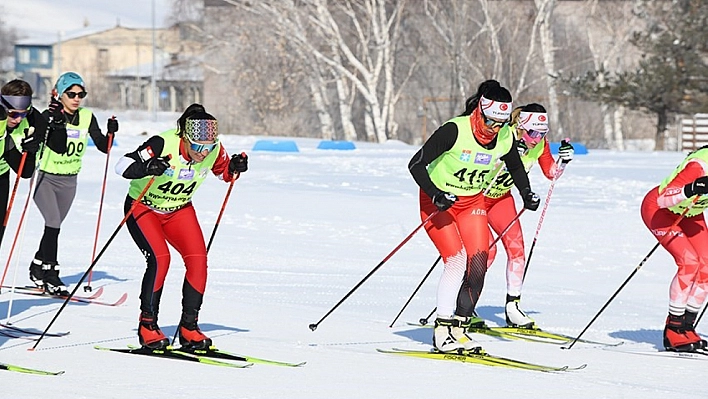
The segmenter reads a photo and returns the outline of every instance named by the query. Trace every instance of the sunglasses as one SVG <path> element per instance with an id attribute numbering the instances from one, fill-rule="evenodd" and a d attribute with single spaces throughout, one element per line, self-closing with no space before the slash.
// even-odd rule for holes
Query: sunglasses
<path id="1" fill-rule="evenodd" d="M 528 136 L 532 138 L 533 139 L 542 139 L 548 132 L 548 131 L 528 130 L 527 132 Z"/>
<path id="2" fill-rule="evenodd" d="M 509 120 L 501 122 L 491 119 L 487 118 L 483 113 L 482 115 L 484 120 L 484 124 L 488 127 L 494 128 L 498 127 L 501 128 L 509 124 Z"/>
<path id="3" fill-rule="evenodd" d="M 69 97 L 67 98 L 73 99 L 77 96 L 81 99 L 85 98 L 87 94 L 88 93 L 84 91 L 80 92 L 74 92 L 70 91 L 64 93 Z"/>
<path id="4" fill-rule="evenodd" d="M 8 118 L 14 119 L 15 118 L 24 118 L 28 115 L 30 111 L 17 111 L 11 110 L 7 112 Z"/>
<path id="5" fill-rule="evenodd" d="M 204 151 L 210 152 L 214 150 L 218 143 L 218 141 L 213 142 L 215 143 L 207 144 L 201 144 L 193 142 L 192 140 L 188 138 L 188 140 L 190 144 L 190 148 L 194 151 L 200 153 Z"/>

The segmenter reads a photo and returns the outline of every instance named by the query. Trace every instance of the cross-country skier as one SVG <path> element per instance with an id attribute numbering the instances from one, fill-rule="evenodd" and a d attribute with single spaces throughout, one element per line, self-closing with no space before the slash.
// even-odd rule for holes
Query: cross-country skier
<path id="1" fill-rule="evenodd" d="M 437 129 L 410 161 L 409 169 L 420 190 L 420 213 L 423 221 L 435 212 L 439 212 L 425 225 L 426 231 L 443 259 L 444 269 L 438 289 L 437 310 L 433 340 L 436 349 L 443 352 L 475 349 L 480 347 L 466 332 L 483 287 L 487 267 L 488 251 L 488 224 L 483 188 L 485 178 L 493 169 L 499 159 L 503 160 L 521 194 L 526 208 L 536 210 L 541 200 L 533 193 L 514 140 L 513 134 L 508 125 L 512 107 L 512 98 L 508 90 L 492 79 L 480 84 L 476 94 L 466 100 L 466 108 L 461 115 L 450 120 Z"/>
<path id="2" fill-rule="evenodd" d="M 131 179 L 130 187 L 125 203 L 125 212 L 129 211 L 150 180 L 154 181 L 132 212 L 126 223 L 132 237 L 146 259 L 147 266 L 142 282 L 138 334 L 140 345 L 157 350 L 170 344 L 158 325 L 158 316 L 164 281 L 170 265 L 169 242 L 180 254 L 187 269 L 182 288 L 182 314 L 178 330 L 180 345 L 201 349 L 210 347 L 213 341 L 202 333 L 197 323 L 207 280 L 207 255 L 205 242 L 191 199 L 210 171 L 224 182 L 230 182 L 247 170 L 247 156 L 243 153 L 229 157 L 220 141 L 217 120 L 198 104 L 191 104 L 178 120 L 177 127 L 150 138 L 136 149 L 120 159 L 116 166 L 116 172 L 125 178 Z"/>
<path id="3" fill-rule="evenodd" d="M 540 104 L 532 103 L 515 109 L 512 113 L 511 131 L 515 132 L 517 144 L 525 170 L 528 173 L 534 164 L 538 163 L 544 175 L 550 180 L 561 175 L 564 169 L 558 166 L 551 154 L 549 143 L 546 136 L 549 131 L 548 115 L 545 108 Z M 535 328 L 535 322 L 520 309 L 520 300 L 526 259 L 523 236 L 520 221 L 516 221 L 500 239 L 505 249 L 507 257 L 506 276 L 507 291 L 505 308 L 506 322 L 508 326 L 527 328 Z M 488 174 L 486 183 L 489 187 L 485 191 L 485 198 L 488 222 L 491 229 L 489 234 L 490 246 L 495 240 L 492 230 L 498 235 L 502 233 L 517 215 L 517 211 L 511 191 L 513 180 L 510 174 L 500 165 L 499 173 Z M 563 140 L 559 149 L 559 158 L 565 165 L 573 159 L 574 149 L 570 142 Z M 491 267 L 497 252 L 496 245 L 490 248 L 488 267 Z"/>
<path id="4" fill-rule="evenodd" d="M 673 351 L 691 351 L 706 347 L 706 342 L 696 333 L 694 325 L 698 313 L 701 309 L 708 293 L 708 231 L 703 213 L 708 205 L 708 146 L 704 146 L 688 155 L 680 165 L 658 186 L 651 189 L 645 196 L 641 206 L 641 213 L 643 221 L 664 248 L 672 255 L 677 266 L 677 272 L 669 286 L 669 307 L 663 337 L 664 348 Z M 672 226 L 689 205 L 691 207 L 677 225 Z M 696 196 L 699 196 L 696 203 L 691 205 Z"/>

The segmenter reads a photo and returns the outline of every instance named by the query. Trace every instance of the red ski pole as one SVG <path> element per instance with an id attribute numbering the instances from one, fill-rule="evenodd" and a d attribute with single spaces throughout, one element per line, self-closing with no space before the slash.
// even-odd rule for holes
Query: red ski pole
<path id="1" fill-rule="evenodd" d="M 96 252 L 102 214 L 102 210 L 105 194 L 107 175 L 109 164 L 110 153 L 112 146 L 113 138 L 114 134 L 108 134 L 108 139 L 106 157 L 106 161 L 104 171 L 99 208 L 96 227 L 94 243 L 92 252 L 91 261 L 92 263 L 94 261 Z M 92 279 L 92 270 L 88 277 L 87 284 L 84 288 L 84 291 L 92 291 L 91 283 Z"/>

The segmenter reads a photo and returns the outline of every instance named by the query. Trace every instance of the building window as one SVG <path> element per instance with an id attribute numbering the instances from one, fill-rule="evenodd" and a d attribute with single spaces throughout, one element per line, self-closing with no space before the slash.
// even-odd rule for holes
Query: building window
<path id="1" fill-rule="evenodd" d="M 108 69 L 108 61 L 109 63 L 108 56 L 109 52 L 108 49 L 102 48 L 98 50 L 98 55 L 97 64 L 98 68 L 100 71 L 104 71 Z"/>
<path id="2" fill-rule="evenodd" d="M 30 50 L 27 48 L 19 48 L 17 51 L 17 56 L 20 64 L 29 64 L 30 62 Z"/>
<path id="3" fill-rule="evenodd" d="M 39 64 L 44 65 L 48 65 L 49 63 L 49 51 L 46 49 L 40 49 L 38 52 L 38 58 Z"/>

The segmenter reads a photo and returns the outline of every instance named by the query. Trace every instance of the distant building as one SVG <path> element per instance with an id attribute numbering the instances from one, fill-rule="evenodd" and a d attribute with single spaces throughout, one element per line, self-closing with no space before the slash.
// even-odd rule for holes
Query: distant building
<path id="1" fill-rule="evenodd" d="M 80 74 L 86 82 L 88 95 L 85 101 L 87 106 L 109 109 L 123 109 L 152 110 L 153 96 L 151 82 L 154 73 L 157 96 L 157 111 L 176 111 L 182 109 L 192 102 L 201 101 L 203 89 L 203 74 L 201 68 L 199 43 L 189 37 L 191 30 L 179 25 L 174 25 L 169 28 L 154 30 L 155 48 L 155 60 L 153 64 L 153 30 L 122 27 L 91 27 L 59 35 L 55 38 L 25 39 L 18 41 L 15 46 L 15 73 L 31 83 L 36 94 L 37 102 L 42 103 L 48 101 L 53 84 L 62 72 L 74 71 Z"/>

